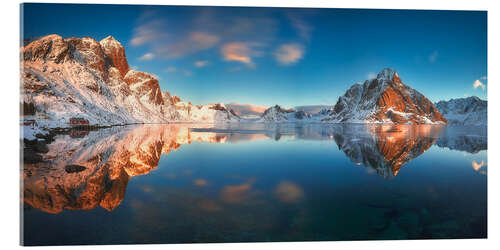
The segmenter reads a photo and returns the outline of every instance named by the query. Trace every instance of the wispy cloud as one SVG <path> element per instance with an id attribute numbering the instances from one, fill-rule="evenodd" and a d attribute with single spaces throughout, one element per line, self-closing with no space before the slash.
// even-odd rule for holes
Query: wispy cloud
<path id="1" fill-rule="evenodd" d="M 435 51 L 431 53 L 428 58 L 429 58 L 429 62 L 432 63 L 434 63 L 437 59 L 437 58 L 439 55 L 438 51 Z"/>
<path id="2" fill-rule="evenodd" d="M 139 58 L 139 61 L 146 61 L 154 59 L 155 55 L 152 53 L 147 53 L 145 54 Z"/>
<path id="3" fill-rule="evenodd" d="M 290 13 L 288 16 L 292 26 L 294 27 L 298 34 L 300 38 L 304 39 L 304 40 L 308 41 L 311 39 L 312 27 L 308 23 L 304 21 L 304 19 L 295 14 Z"/>
<path id="4" fill-rule="evenodd" d="M 480 80 L 476 80 L 473 84 L 474 89 L 479 88 L 477 87 L 481 87 L 484 91 L 486 87 Z"/>
<path id="5" fill-rule="evenodd" d="M 220 41 L 220 37 L 217 35 L 207 31 L 201 31 L 194 27 L 189 27 L 186 29 L 179 31 L 178 30 L 172 31 L 167 24 L 168 20 L 157 13 L 153 11 L 145 11 L 137 20 L 137 24 L 133 31 L 133 35 L 129 43 L 133 46 L 150 46 L 152 50 L 157 58 L 177 58 L 189 54 L 208 49 L 213 47 Z"/>
<path id="6" fill-rule="evenodd" d="M 368 72 L 367 79 L 372 79 L 376 78 L 376 73 L 372 72 L 370 72 L 369 74 Z"/>
<path id="7" fill-rule="evenodd" d="M 250 47 L 243 43 L 232 42 L 234 43 L 229 43 L 223 46 L 222 49 L 222 53 L 225 60 L 230 61 L 238 61 L 244 63 L 251 63 L 250 52 Z"/>
<path id="8" fill-rule="evenodd" d="M 279 47 L 275 53 L 275 57 L 278 62 L 282 65 L 292 65 L 298 62 L 302 58 L 304 54 L 304 50 L 302 46 L 298 44 L 285 44 Z"/>
<path id="9" fill-rule="evenodd" d="M 483 80 L 487 80 L 487 76 L 483 76 L 479 79 Z"/>
<path id="10" fill-rule="evenodd" d="M 170 73 L 177 72 L 177 68 L 173 66 L 169 66 L 171 67 L 167 67 L 164 71 L 167 73 Z"/>
<path id="11" fill-rule="evenodd" d="M 180 69 L 176 67 L 172 66 L 168 67 L 163 71 L 166 73 L 179 73 L 185 76 L 191 76 L 192 74 L 193 73 L 189 70 L 184 69 Z"/>
<path id="12" fill-rule="evenodd" d="M 224 60 L 229 61 L 233 61 L 240 62 L 252 68 L 255 67 L 255 63 L 252 61 L 252 57 L 262 56 L 263 52 L 257 49 L 263 45 L 259 43 L 249 42 L 232 42 L 226 44 L 222 46 L 221 51 Z"/>
<path id="13" fill-rule="evenodd" d="M 167 35 L 164 30 L 165 26 L 165 22 L 160 19 L 155 19 L 143 23 L 134 28 L 133 35 L 130 42 L 131 46 L 139 46 L 148 43 L 164 39 L 168 36 Z"/>
<path id="14" fill-rule="evenodd" d="M 272 41 L 277 30 L 277 26 L 278 22 L 272 18 L 262 17 L 259 11 L 249 11 L 248 16 L 234 15 L 226 13 L 222 16 L 216 9 L 206 8 L 202 8 L 198 12 L 194 11 L 191 19 L 179 20 L 171 20 L 166 16 L 162 16 L 161 13 L 151 10 L 146 10 L 136 21 L 137 24 L 133 31 L 129 44 L 133 46 L 149 46 L 151 51 L 155 55 L 155 59 L 167 59 L 178 58 L 210 49 L 219 47 L 219 45 L 228 43 L 235 39 L 240 41 L 244 41 L 246 46 L 255 42 L 265 44 Z M 240 58 L 240 62 L 246 61 L 247 66 L 254 65 L 250 58 L 256 55 L 250 54 L 246 59 Z M 169 23 L 176 23 L 176 27 L 182 27 L 182 29 L 175 28 Z"/>
<path id="15" fill-rule="evenodd" d="M 206 61 L 199 60 L 201 61 L 198 61 L 194 62 L 194 66 L 199 67 L 197 68 L 201 68 L 209 65 L 209 61 L 204 60 Z"/>

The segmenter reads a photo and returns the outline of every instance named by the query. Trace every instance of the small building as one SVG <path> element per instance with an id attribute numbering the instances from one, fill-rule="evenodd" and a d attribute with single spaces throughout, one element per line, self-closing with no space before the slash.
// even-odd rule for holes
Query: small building
<path id="1" fill-rule="evenodd" d="M 22 125 L 27 126 L 34 126 L 36 123 L 36 121 L 32 119 L 24 119 L 22 123 Z"/>
<path id="2" fill-rule="evenodd" d="M 72 125 L 78 126 L 82 126 L 82 125 L 84 126 L 89 125 L 89 121 L 86 119 L 78 117 L 74 117 L 69 119 L 69 123 Z"/>

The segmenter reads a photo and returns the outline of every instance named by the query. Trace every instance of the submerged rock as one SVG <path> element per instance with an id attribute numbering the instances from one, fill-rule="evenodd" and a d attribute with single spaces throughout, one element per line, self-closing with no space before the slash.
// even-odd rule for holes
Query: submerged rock
<path id="1" fill-rule="evenodd" d="M 79 165 L 66 165 L 65 167 L 65 171 L 68 173 L 73 173 L 80 172 L 86 169 L 86 167 Z"/>

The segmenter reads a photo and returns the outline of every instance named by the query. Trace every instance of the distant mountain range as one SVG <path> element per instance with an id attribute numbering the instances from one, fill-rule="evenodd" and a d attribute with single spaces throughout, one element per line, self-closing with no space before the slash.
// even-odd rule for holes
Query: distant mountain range
<path id="1" fill-rule="evenodd" d="M 49 35 L 33 41 L 22 47 L 22 88 L 21 102 L 24 108 L 24 118 L 36 120 L 38 127 L 45 128 L 69 127 L 69 120 L 73 118 L 86 119 L 89 124 L 101 126 L 140 123 L 192 122 L 201 123 L 258 122 L 315 122 L 338 123 L 394 123 L 417 124 L 449 124 L 482 125 L 487 124 L 487 102 L 476 97 L 457 99 L 433 104 L 425 96 L 403 83 L 398 73 L 391 69 L 384 69 L 373 79 L 367 80 L 363 83 L 356 83 L 342 95 L 334 106 L 323 105 L 299 106 L 292 109 L 286 109 L 278 105 L 270 107 L 232 103 L 228 104 L 218 103 L 202 105 L 195 105 L 178 97 L 160 89 L 157 77 L 151 74 L 130 69 L 123 46 L 110 35 L 99 42 L 90 37 L 80 38 L 63 38 L 58 35 Z"/>
<path id="2" fill-rule="evenodd" d="M 448 101 L 440 101 L 434 104 L 436 107 L 443 115 L 448 121 L 448 124 L 457 125 L 487 125 L 487 101 L 486 101 L 474 96 L 475 97 L 452 99 Z"/>

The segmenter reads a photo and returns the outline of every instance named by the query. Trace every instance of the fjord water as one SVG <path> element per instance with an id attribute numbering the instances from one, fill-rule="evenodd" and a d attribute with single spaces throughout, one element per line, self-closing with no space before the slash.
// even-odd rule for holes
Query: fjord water
<path id="1" fill-rule="evenodd" d="M 291 123 L 287 124 L 245 124 L 214 127 L 196 124 L 144 125 L 117 127 L 95 131 L 57 136 L 48 146 L 49 152 L 42 155 L 43 162 L 24 164 L 23 177 L 23 240 L 26 245 L 156 243 L 283 241 L 482 238 L 487 237 L 487 140 L 486 127 L 449 127 L 426 125 L 337 125 Z M 84 166 L 74 170 L 67 166 Z"/>

